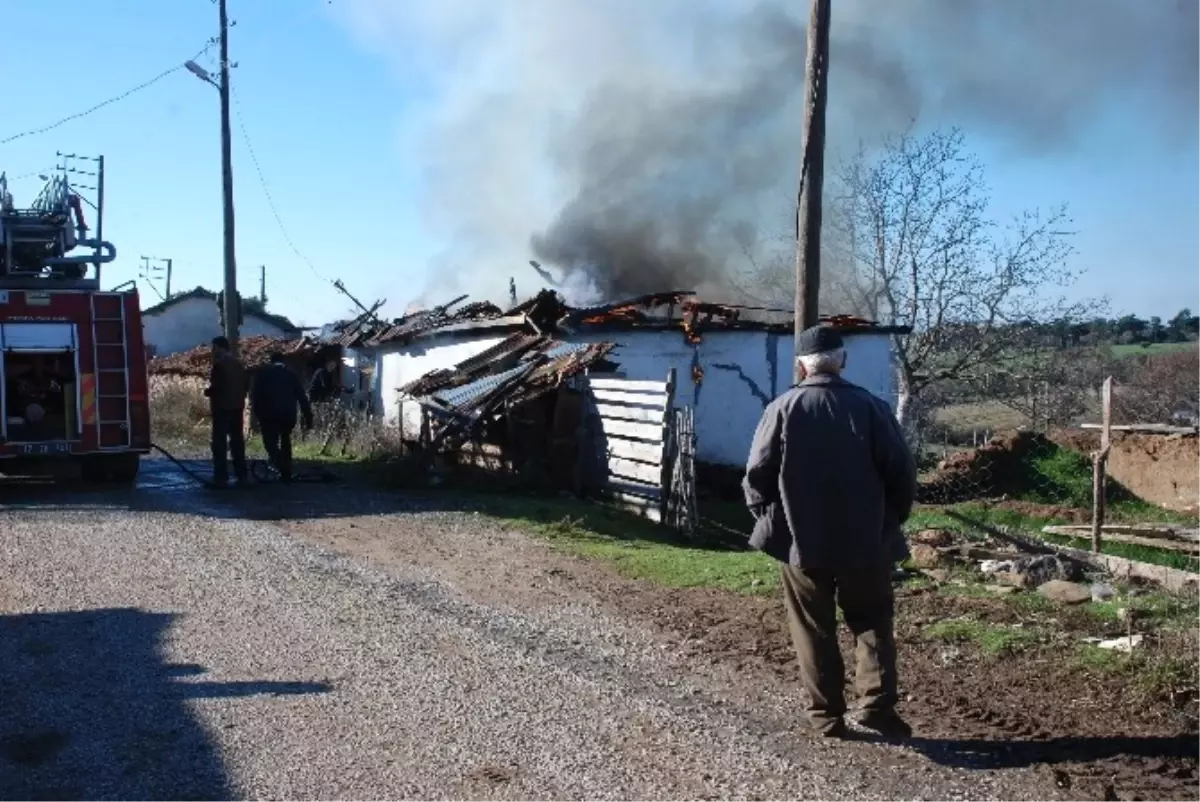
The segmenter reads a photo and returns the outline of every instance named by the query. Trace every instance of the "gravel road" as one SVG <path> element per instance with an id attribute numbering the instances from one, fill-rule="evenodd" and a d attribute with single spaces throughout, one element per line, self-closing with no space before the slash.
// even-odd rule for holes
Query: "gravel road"
<path id="1" fill-rule="evenodd" d="M 1043 794 L 1027 770 L 985 772 L 942 766 L 913 750 L 868 743 L 820 744 L 793 730 L 795 697 L 721 666 L 691 662 L 651 632 L 602 614 L 595 603 L 562 591 L 556 604 L 523 604 L 522 589 L 555 574 L 525 565 L 537 545 L 468 513 L 403 508 L 403 501 L 344 488 L 275 488 L 252 502 L 230 495 L 216 496 L 169 477 L 166 464 L 150 462 L 137 492 L 105 495 L 23 487 L 0 489 L 0 797 L 7 798 L 752 798 L 1040 798 Z M 352 515 L 368 517 L 409 547 L 401 560 L 343 556 L 320 544 L 321 532 Z M 508 598 L 496 589 L 463 577 L 502 576 L 514 591 Z"/>

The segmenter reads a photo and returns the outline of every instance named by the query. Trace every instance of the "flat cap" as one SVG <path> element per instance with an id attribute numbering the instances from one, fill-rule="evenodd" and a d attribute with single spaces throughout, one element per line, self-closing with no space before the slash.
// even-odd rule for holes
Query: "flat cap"
<path id="1" fill-rule="evenodd" d="M 802 331 L 797 340 L 797 346 L 796 357 L 807 356 L 833 351 L 843 347 L 843 339 L 838 331 L 828 326 L 818 325 Z"/>

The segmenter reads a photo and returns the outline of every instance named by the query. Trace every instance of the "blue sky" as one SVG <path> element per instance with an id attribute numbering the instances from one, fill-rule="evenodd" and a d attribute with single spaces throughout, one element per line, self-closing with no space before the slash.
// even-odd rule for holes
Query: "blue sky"
<path id="1" fill-rule="evenodd" d="M 338 277 L 364 301 L 387 297 L 389 313 L 398 314 L 427 287 L 431 272 L 451 269 L 435 257 L 447 244 L 422 214 L 422 151 L 416 144 L 432 107 L 441 101 L 445 51 L 424 51 L 409 40 L 387 37 L 387 2 L 402 6 L 406 0 L 362 0 L 339 7 L 324 0 L 231 0 L 235 98 L 234 153 L 239 279 L 244 295 L 258 290 L 258 265 L 267 265 L 267 291 L 272 309 L 311 325 L 343 315 L 350 306 L 327 283 Z M 1076 222 L 1077 265 L 1087 271 L 1074 295 L 1111 296 L 1114 311 L 1169 317 L 1182 307 L 1200 307 L 1197 182 L 1200 166 L 1196 141 L 1172 148 L 1138 135 L 1136 115 L 1109 114 L 1095 121 L 1073 151 L 1030 159 L 966 132 L 985 158 L 998 211 L 1068 202 Z M 145 91 L 49 132 L 0 146 L 0 168 L 17 177 L 53 166 L 56 151 L 106 155 L 107 164 L 106 237 L 116 244 L 120 258 L 106 269 L 106 284 L 137 277 L 141 254 L 175 259 L 174 289 L 220 285 L 221 227 L 218 108 L 216 91 L 180 70 Z M 196 54 L 216 31 L 216 8 L 207 0 L 60 0 L 54 3 L 11 3 L 5 9 L 6 44 L 0 51 L 0 73 L 8 78 L 0 138 L 43 126 L 133 87 Z M 294 254 L 272 213 L 238 122 L 243 121 L 281 218 L 292 240 L 316 269 Z M 535 289 L 518 248 L 505 255 L 525 290 Z M 19 202 L 38 190 L 40 181 L 25 177 L 11 186 Z M 215 67 L 215 47 L 202 62 Z"/>

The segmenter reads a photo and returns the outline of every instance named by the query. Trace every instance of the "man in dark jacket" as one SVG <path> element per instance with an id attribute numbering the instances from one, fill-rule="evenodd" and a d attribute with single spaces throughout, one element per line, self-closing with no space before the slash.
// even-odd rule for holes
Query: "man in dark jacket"
<path id="1" fill-rule="evenodd" d="M 323 365 L 314 372 L 308 390 L 309 399 L 314 403 L 319 404 L 335 400 L 338 395 L 338 388 L 337 373 L 339 366 L 339 361 L 335 358 L 329 358 Z"/>
<path id="2" fill-rule="evenodd" d="M 353 393 L 352 389 L 340 387 L 340 378 L 341 362 L 337 357 L 329 357 L 321 368 L 314 373 L 309 386 L 309 398 L 319 411 L 320 424 L 325 431 L 325 436 L 320 453 L 326 456 L 335 438 L 341 438 L 343 442 L 342 451 L 344 455 L 352 433 L 347 409 L 339 403 L 340 395 L 349 395 Z"/>
<path id="3" fill-rule="evenodd" d="M 228 484 L 227 456 L 231 453 L 238 484 L 243 486 L 247 481 L 244 432 L 244 412 L 248 386 L 246 368 L 232 353 L 229 341 L 224 337 L 217 337 L 212 340 L 213 359 L 210 376 L 210 385 L 204 393 L 209 398 L 212 423 L 212 439 L 213 481 L 218 485 Z"/>
<path id="4" fill-rule="evenodd" d="M 271 461 L 279 472 L 283 482 L 288 483 L 292 478 L 292 432 L 297 422 L 297 407 L 301 410 L 305 429 L 312 428 L 312 409 L 300 378 L 285 366 L 282 354 L 275 353 L 270 356 L 269 365 L 262 370 L 256 378 L 252 392 L 252 410 L 259 423 L 265 448 Z"/>
<path id="5" fill-rule="evenodd" d="M 901 527 L 911 512 L 916 490 L 915 462 L 888 404 L 839 376 L 847 360 L 841 336 L 831 327 L 813 327 L 801 333 L 797 351 L 803 381 L 768 405 L 754 437 L 743 485 L 747 502 L 756 520 L 750 544 L 780 561 L 786 609 L 804 685 L 812 701 L 808 710 L 815 732 L 832 737 L 845 736 L 844 668 L 837 641 L 836 606 L 856 638 L 856 684 L 864 712 L 859 721 L 864 726 L 891 737 L 907 737 L 912 731 L 895 711 L 898 689 L 893 624 L 892 566 L 905 550 Z"/>

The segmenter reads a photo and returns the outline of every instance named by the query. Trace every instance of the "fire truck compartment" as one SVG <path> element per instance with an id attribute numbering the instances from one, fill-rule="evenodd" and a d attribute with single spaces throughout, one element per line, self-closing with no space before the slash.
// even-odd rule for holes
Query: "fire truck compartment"
<path id="1" fill-rule="evenodd" d="M 12 443 L 67 442 L 80 440 L 78 340 L 74 324 L 57 322 L 0 323 L 0 376 L 3 380 L 3 392 L 0 396 L 0 439 Z"/>

